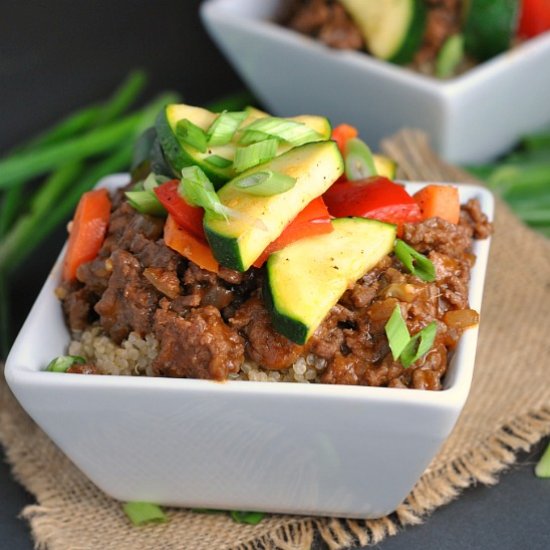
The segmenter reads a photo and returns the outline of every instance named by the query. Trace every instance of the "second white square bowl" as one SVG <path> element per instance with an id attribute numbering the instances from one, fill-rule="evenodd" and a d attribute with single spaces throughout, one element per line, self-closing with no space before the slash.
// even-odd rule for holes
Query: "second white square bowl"
<path id="1" fill-rule="evenodd" d="M 363 139 L 372 144 L 404 127 L 421 128 L 430 134 L 434 148 L 447 160 L 458 163 L 474 163 L 487 161 L 513 146 L 520 136 L 550 123 L 550 32 L 535 38 L 470 70 L 465 74 L 447 81 L 437 80 L 371 57 L 361 52 L 333 50 L 314 40 L 282 27 L 273 22 L 281 7 L 281 0 L 208 0 L 201 7 L 202 18 L 210 34 L 261 102 L 275 115 L 290 116 L 299 113 L 324 113 L 335 124 L 344 122 L 357 126 Z"/>

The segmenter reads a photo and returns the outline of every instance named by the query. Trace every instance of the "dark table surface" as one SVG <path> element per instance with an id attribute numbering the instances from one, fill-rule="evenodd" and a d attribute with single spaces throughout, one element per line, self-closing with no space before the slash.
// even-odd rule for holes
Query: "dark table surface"
<path id="1" fill-rule="evenodd" d="M 109 95 L 133 67 L 145 68 L 150 78 L 143 100 L 153 97 L 160 90 L 172 89 L 180 92 L 188 103 L 201 104 L 244 89 L 244 85 L 205 34 L 198 17 L 198 1 L 155 0 L 116 0 L 34 2 L 27 0 L 3 0 L 0 29 L 0 151 L 6 151 L 76 108 Z M 468 489 L 460 498 L 436 511 L 424 525 L 409 528 L 377 546 L 386 550 L 400 550 L 412 548 L 462 550 L 469 548 L 508 550 L 524 549 L 545 550 L 550 548 L 550 480 L 538 480 L 533 473 L 533 465 L 543 451 L 544 441 L 529 452 L 521 454 L 519 463 L 503 474 L 499 484 L 493 487 L 479 486 Z M 26 522 L 18 517 L 23 507 L 35 499 L 14 480 L 2 452 L 0 467 L 0 549 L 32 549 L 32 540 Z M 15 332 L 26 315 L 64 238 L 64 232 L 61 228 L 45 242 L 40 253 L 25 263 L 13 279 L 11 293 L 14 304 L 11 322 Z"/>

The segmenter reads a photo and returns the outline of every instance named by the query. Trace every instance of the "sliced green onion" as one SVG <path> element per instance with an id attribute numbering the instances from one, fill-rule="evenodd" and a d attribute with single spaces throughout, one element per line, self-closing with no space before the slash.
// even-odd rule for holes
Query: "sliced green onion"
<path id="1" fill-rule="evenodd" d="M 276 139 L 271 138 L 266 140 L 248 145 L 244 147 L 238 147 L 236 150 L 234 160 L 234 167 L 236 172 L 241 172 L 262 163 L 270 160 L 275 157 L 277 152 L 278 142 Z"/>
<path id="2" fill-rule="evenodd" d="M 447 78 L 453 75 L 457 67 L 464 57 L 464 38 L 462 34 L 454 34 L 445 40 L 436 58 L 435 73 L 438 78 Z"/>
<path id="3" fill-rule="evenodd" d="M 230 511 L 230 514 L 233 520 L 238 523 L 243 523 L 252 525 L 256 525 L 261 522 L 265 515 L 264 513 L 260 512 L 233 511 Z"/>
<path id="4" fill-rule="evenodd" d="M 401 353 L 400 360 L 403 366 L 407 368 L 427 353 L 431 349 L 437 332 L 437 323 L 433 321 L 411 338 Z"/>
<path id="5" fill-rule="evenodd" d="M 431 282 L 435 280 L 435 268 L 432 262 L 427 257 L 416 251 L 416 250 L 400 239 L 396 239 L 394 252 L 395 251 L 396 256 L 411 273 L 424 281 Z"/>
<path id="6" fill-rule="evenodd" d="M 296 179 L 292 177 L 282 173 L 269 170 L 264 170 L 244 177 L 240 179 L 233 180 L 235 187 L 249 194 L 257 196 L 271 196 L 285 192 L 292 188 L 296 183 Z"/>
<path id="7" fill-rule="evenodd" d="M 376 170 L 372 153 L 369 147 L 363 141 L 358 138 L 351 138 L 346 143 L 344 159 L 345 165 L 345 173 L 348 180 L 353 181 L 370 177 L 376 175 Z"/>
<path id="8" fill-rule="evenodd" d="M 219 145 L 223 145 L 231 141 L 238 128 L 248 114 L 244 111 L 232 112 L 224 111 L 218 115 L 218 116 L 210 126 L 207 131 L 208 140 L 208 144 L 212 146 Z"/>
<path id="9" fill-rule="evenodd" d="M 167 516 L 159 506 L 155 504 L 144 502 L 129 502 L 122 505 L 123 510 L 133 525 L 140 525 L 153 522 L 156 523 L 163 523 L 168 520 Z"/>
<path id="10" fill-rule="evenodd" d="M 151 172 L 146 178 L 143 182 L 143 189 L 148 191 L 152 191 L 161 184 L 165 183 L 171 179 L 168 177 Z"/>
<path id="11" fill-rule="evenodd" d="M 245 136 L 249 131 L 262 132 L 276 138 L 286 141 L 294 146 L 298 146 L 310 142 L 322 140 L 322 136 L 317 132 L 308 126 L 302 123 L 276 117 L 265 117 L 256 120 L 249 124 L 244 130 L 243 138 L 247 139 Z"/>
<path id="12" fill-rule="evenodd" d="M 394 361 L 397 361 L 410 340 L 410 335 L 406 324 L 402 316 L 399 304 L 396 304 L 395 308 L 385 326 L 385 330 Z"/>
<path id="13" fill-rule="evenodd" d="M 61 372 L 65 373 L 72 365 L 76 363 L 81 364 L 86 364 L 86 359 L 80 356 L 68 355 L 66 356 L 60 356 L 52 360 L 48 365 L 45 370 L 51 372 Z"/>
<path id="14" fill-rule="evenodd" d="M 550 478 L 550 443 L 544 453 L 537 464 L 535 468 L 535 475 L 540 478 Z"/>
<path id="15" fill-rule="evenodd" d="M 265 140 L 273 137 L 266 133 L 254 130 L 246 130 L 242 135 L 239 140 L 240 145 L 247 145 Z"/>
<path id="16" fill-rule="evenodd" d="M 130 205 L 140 213 L 155 216 L 166 216 L 166 211 L 152 190 L 137 190 L 135 191 L 129 191 L 124 193 Z"/>
<path id="17" fill-rule="evenodd" d="M 190 166 L 182 169 L 182 177 L 178 189 L 179 194 L 191 205 L 200 207 L 216 215 L 220 215 L 226 219 L 235 216 L 235 212 L 221 203 L 212 183 L 204 173 L 198 166 Z"/>
<path id="18" fill-rule="evenodd" d="M 187 119 L 182 119 L 176 123 L 176 135 L 179 140 L 184 142 L 194 148 L 203 153 L 207 150 L 208 136 L 204 130 Z"/>
<path id="19" fill-rule="evenodd" d="M 205 158 L 204 157 L 204 161 L 209 164 L 218 168 L 225 168 L 229 167 L 232 163 L 232 161 L 218 155 L 211 155 Z"/>

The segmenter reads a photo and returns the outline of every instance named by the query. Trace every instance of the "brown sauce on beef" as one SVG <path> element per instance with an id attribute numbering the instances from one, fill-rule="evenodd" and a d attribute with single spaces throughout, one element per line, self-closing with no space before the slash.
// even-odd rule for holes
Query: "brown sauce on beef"
<path id="1" fill-rule="evenodd" d="M 58 290 L 68 325 L 73 332 L 81 331 L 96 322 L 113 341 L 120 343 L 133 331 L 143 336 L 153 333 L 159 343 L 159 352 L 153 364 L 153 374 L 160 376 L 225 380 L 231 374 L 239 372 L 244 360 L 251 360 L 270 370 L 286 370 L 300 357 L 312 355 L 324 362 L 318 379 L 324 383 L 382 386 L 436 390 L 441 388 L 449 354 L 456 345 L 463 329 L 458 311 L 466 310 L 470 318 L 476 319 L 475 313 L 468 309 L 468 281 L 474 258 L 470 251 L 472 238 L 485 238 L 491 233 L 491 227 L 476 201 L 470 201 L 462 207 L 460 223 L 455 225 L 436 218 L 404 226 L 403 239 L 430 258 L 436 268 L 436 281 L 427 283 L 408 273 L 393 255 L 384 258 L 344 294 L 304 346 L 294 344 L 274 329 L 262 298 L 263 270 L 253 268 L 243 274 L 224 268 L 217 274 L 201 269 L 165 246 L 162 237 L 163 220 L 140 214 L 123 201 L 115 200 L 107 237 L 96 259 L 79 267 L 76 282 L 62 285 Z M 410 332 L 414 334 L 434 320 L 439 325 L 432 350 L 407 369 L 392 359 L 384 328 L 396 304 L 400 307 Z M 89 366 L 77 372 L 96 373 L 96 367 Z"/>

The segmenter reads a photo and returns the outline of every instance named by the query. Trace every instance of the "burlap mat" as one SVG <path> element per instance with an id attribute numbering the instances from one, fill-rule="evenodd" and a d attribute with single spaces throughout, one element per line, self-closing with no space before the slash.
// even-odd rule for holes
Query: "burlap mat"
<path id="1" fill-rule="evenodd" d="M 269 516 L 257 526 L 235 524 L 225 515 L 204 515 L 176 509 L 168 509 L 169 523 L 136 528 L 130 525 L 117 502 L 106 496 L 81 474 L 17 405 L 2 379 L 0 383 L 0 436 L 15 477 L 37 498 L 37 504 L 26 507 L 22 513 L 29 521 L 37 547 L 52 549 L 200 549 L 259 548 L 303 549 L 310 548 L 316 529 L 332 549 L 375 543 L 398 532 L 400 527 L 421 522 L 431 511 L 455 498 L 464 488 L 477 482 L 494 483 L 498 473 L 514 462 L 516 450 L 527 449 L 550 431 L 550 345 L 548 315 L 550 308 L 550 246 L 545 240 L 524 227 L 499 200 L 496 210 L 496 234 L 493 241 L 485 292 L 476 369 L 471 395 L 451 437 L 410 495 L 393 515 L 377 520 L 363 521 L 281 516 Z M 382 143 L 382 149 L 399 162 L 402 177 L 413 180 L 450 181 L 473 181 L 466 174 L 441 162 L 430 150 L 423 135 L 412 131 L 405 131 Z"/>

